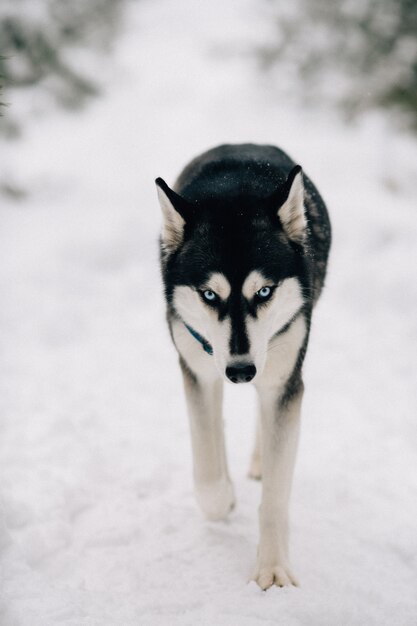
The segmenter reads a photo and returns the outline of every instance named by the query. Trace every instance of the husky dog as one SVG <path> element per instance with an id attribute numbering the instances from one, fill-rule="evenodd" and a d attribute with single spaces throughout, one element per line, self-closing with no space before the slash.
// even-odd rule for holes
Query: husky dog
<path id="1" fill-rule="evenodd" d="M 182 172 L 172 189 L 159 177 L 156 182 L 163 218 L 161 241 L 161 262 L 167 308 L 167 319 L 182 371 L 191 429 L 195 492 L 198 503 L 208 520 L 221 520 L 234 508 L 234 493 L 228 470 L 223 433 L 222 404 L 223 381 L 254 384 L 259 396 L 259 416 L 257 434 L 249 475 L 263 481 L 259 514 L 260 538 L 254 579 L 261 588 L 297 584 L 289 565 L 288 544 L 288 506 L 299 430 L 301 401 L 303 394 L 302 367 L 307 347 L 313 308 L 323 287 L 331 236 L 329 219 L 324 203 L 312 182 L 282 150 L 272 146 L 244 144 L 219 146 L 194 159 Z"/>

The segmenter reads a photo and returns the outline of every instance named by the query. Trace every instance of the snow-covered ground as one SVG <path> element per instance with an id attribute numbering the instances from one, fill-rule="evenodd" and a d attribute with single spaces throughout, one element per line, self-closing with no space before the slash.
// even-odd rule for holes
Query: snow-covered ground
<path id="1" fill-rule="evenodd" d="M 106 95 L 80 114 L 69 116 L 50 111 L 29 126 L 23 139 L 3 150 L 2 167 L 33 192 L 19 203 L 2 200 L 0 240 L 1 424 L 0 626 L 128 626 L 135 625 L 298 626 L 414 626 L 417 622 L 417 454 L 415 353 L 417 290 L 415 277 L 417 238 L 415 197 L 417 144 L 386 130 L 376 115 L 357 127 L 343 128 L 329 114 L 296 110 L 251 71 L 250 60 L 230 55 L 231 49 L 267 36 L 260 1 L 150 0 L 132 4 L 123 37 L 107 67 Z M 303 165 L 327 200 L 335 232 L 327 287 L 316 312 L 307 363 L 303 426 L 292 500 L 292 562 L 302 587 L 261 592 L 249 579 L 255 559 L 260 485 L 246 479 L 254 428 L 254 400 L 251 388 L 227 388 L 225 415 L 231 469 L 239 504 L 226 523 L 204 522 L 193 500 L 188 427 L 176 357 L 165 326 L 156 245 L 160 218 L 152 179 L 161 175 L 170 183 L 188 159 L 216 143 L 244 141 L 278 143 Z"/>

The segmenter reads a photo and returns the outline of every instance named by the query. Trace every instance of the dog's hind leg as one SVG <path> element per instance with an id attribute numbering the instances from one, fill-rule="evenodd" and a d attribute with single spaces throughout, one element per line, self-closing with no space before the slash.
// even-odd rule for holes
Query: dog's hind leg
<path id="1" fill-rule="evenodd" d="M 289 566 L 288 543 L 288 510 L 293 471 L 297 447 L 300 419 L 300 410 L 303 391 L 303 386 L 300 380 L 298 389 L 291 398 L 283 402 L 277 391 L 260 389 L 262 429 L 262 462 L 263 466 L 262 487 L 262 499 L 259 511 L 260 535 L 257 564 L 254 578 L 262 589 L 266 589 L 274 584 L 278 586 L 297 584 Z"/>
<path id="2" fill-rule="evenodd" d="M 212 378 L 202 381 L 190 371 L 184 362 L 181 362 L 191 431 L 194 482 L 196 498 L 199 505 L 206 517 L 211 520 L 219 520 L 225 518 L 234 506 L 234 491 L 228 472 L 224 439 L 222 411 L 223 382 L 218 378 Z"/>
<path id="3" fill-rule="evenodd" d="M 261 445 L 261 419 L 260 414 L 256 420 L 255 442 L 253 450 L 249 468 L 248 477 L 255 480 L 261 480 L 262 476 L 262 468 Z"/>

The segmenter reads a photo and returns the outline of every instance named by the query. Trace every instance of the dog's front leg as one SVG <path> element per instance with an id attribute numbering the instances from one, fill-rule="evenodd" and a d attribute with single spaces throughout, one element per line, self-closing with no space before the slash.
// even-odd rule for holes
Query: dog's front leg
<path id="1" fill-rule="evenodd" d="M 228 472 L 223 429 L 222 406 L 223 384 L 219 378 L 201 379 L 194 375 L 185 365 L 181 363 L 183 374 L 185 391 L 190 423 L 193 458 L 193 470 L 195 491 L 197 502 L 207 518 L 211 520 L 219 520 L 225 518 L 234 506 L 234 491 Z"/>
<path id="2" fill-rule="evenodd" d="M 281 586 L 293 584 L 297 584 L 289 566 L 288 543 L 288 510 L 293 472 L 298 440 L 301 401 L 303 393 L 302 384 L 293 397 L 283 403 L 278 392 L 268 389 L 259 389 L 262 427 L 261 433 L 262 445 L 262 499 L 259 511 L 260 535 L 257 564 L 254 578 L 262 589 L 266 589 L 273 585 Z"/>

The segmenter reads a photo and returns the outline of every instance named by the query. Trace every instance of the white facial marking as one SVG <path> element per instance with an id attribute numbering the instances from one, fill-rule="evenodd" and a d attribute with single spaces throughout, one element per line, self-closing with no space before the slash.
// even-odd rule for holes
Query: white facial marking
<path id="1" fill-rule="evenodd" d="M 244 282 L 242 288 L 242 293 L 246 299 L 251 300 L 257 291 L 259 291 L 262 287 L 267 286 L 272 286 L 272 282 L 264 277 L 260 272 L 256 271 L 252 271 L 247 277 Z"/>
<path id="2" fill-rule="evenodd" d="M 242 356 L 230 355 L 230 346 L 231 329 L 229 316 L 219 322 L 217 311 L 209 305 L 204 303 L 197 290 L 187 286 L 177 286 L 174 291 L 173 304 L 181 318 L 185 323 L 203 336 L 213 346 L 213 356 L 207 355 L 192 335 L 183 327 L 185 333 L 177 331 L 176 338 L 177 346 L 189 363 L 191 355 L 197 372 L 197 365 L 201 362 L 203 369 L 210 368 L 210 363 L 216 366 L 218 372 L 224 377 L 226 367 L 237 360 L 242 360 Z M 258 372 L 257 377 L 262 373 L 267 359 L 269 343 L 272 337 L 291 321 L 303 304 L 301 286 L 296 278 L 287 278 L 277 287 L 265 306 L 258 307 L 257 318 L 247 316 L 245 322 L 249 340 L 250 352 L 244 359 L 254 364 Z M 246 298 L 252 299 L 255 293 L 270 282 L 260 272 L 254 271 L 245 280 L 242 290 Z M 224 300 L 230 295 L 231 286 L 222 274 L 213 274 L 204 286 L 216 293 Z"/>
<path id="3" fill-rule="evenodd" d="M 257 377 L 255 383 L 259 388 L 268 387 L 274 390 L 272 394 L 276 394 L 276 388 L 284 385 L 291 374 L 296 363 L 297 357 L 304 340 L 307 329 L 305 320 L 303 316 L 299 316 L 291 325 L 287 331 L 275 337 L 270 341 L 266 355 L 266 362 L 260 376 Z"/>
<path id="4" fill-rule="evenodd" d="M 250 346 L 250 352 L 258 372 L 261 373 L 265 365 L 268 347 L 269 342 L 273 336 L 289 323 L 294 316 L 300 309 L 303 303 L 300 283 L 295 277 L 285 279 L 277 288 L 265 307 L 259 307 L 256 319 L 247 317 L 247 329 Z M 265 278 L 262 277 L 263 281 L 265 286 Z M 253 285 L 258 286 L 251 282 L 253 290 Z"/>
<path id="5" fill-rule="evenodd" d="M 231 291 L 230 283 L 222 273 L 213 273 L 205 285 L 205 288 L 212 291 L 218 295 L 222 300 L 226 300 L 229 296 Z"/>
<path id="6" fill-rule="evenodd" d="M 270 329 L 271 335 L 276 333 L 286 325 L 300 309 L 303 303 L 303 299 L 302 295 L 301 286 L 299 282 L 294 276 L 283 280 L 276 289 L 270 305 L 263 310 L 259 310 L 258 316 L 260 319 L 267 318 Z"/>
<path id="7" fill-rule="evenodd" d="M 204 357 L 208 357 L 217 368 L 219 373 L 224 377 L 226 367 L 229 361 L 230 349 L 229 345 L 231 332 L 229 317 L 219 322 L 217 311 L 203 302 L 199 293 L 193 288 L 186 286 L 179 286 L 175 288 L 173 302 L 175 308 L 184 322 L 198 332 L 210 343 L 213 348 L 213 355 L 211 356 L 206 354 L 196 340 L 186 331 L 194 343 L 193 347 L 198 349 L 200 356 Z M 223 295 L 230 292 L 230 285 L 222 275 L 215 275 L 217 291 L 220 297 L 219 287 Z M 215 290 L 210 278 L 207 284 L 211 284 L 210 289 Z M 224 281 L 219 281 L 220 276 Z M 185 343 L 189 346 L 189 340 Z M 181 346 L 177 346 L 181 351 Z"/>

